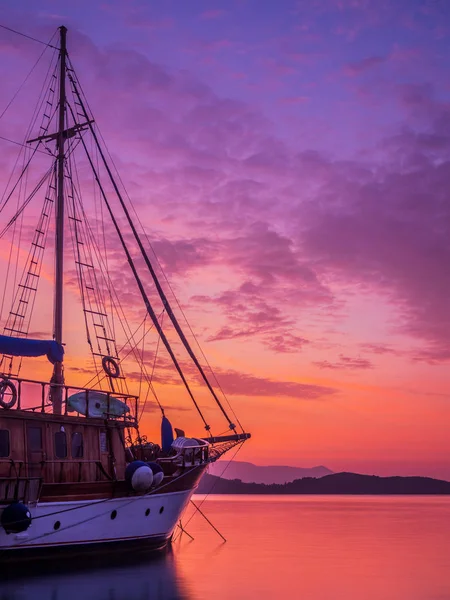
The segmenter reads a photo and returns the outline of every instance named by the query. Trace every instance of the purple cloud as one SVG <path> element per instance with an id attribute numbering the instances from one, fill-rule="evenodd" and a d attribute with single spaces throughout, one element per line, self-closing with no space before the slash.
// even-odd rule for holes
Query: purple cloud
<path id="1" fill-rule="evenodd" d="M 386 58 L 378 56 L 371 56 L 356 62 L 347 64 L 344 69 L 345 74 L 349 76 L 356 76 L 369 70 L 385 62 Z"/>

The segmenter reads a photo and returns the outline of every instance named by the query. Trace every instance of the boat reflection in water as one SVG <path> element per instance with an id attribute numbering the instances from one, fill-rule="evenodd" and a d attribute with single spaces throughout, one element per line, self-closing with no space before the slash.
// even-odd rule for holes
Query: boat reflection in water
<path id="1" fill-rule="evenodd" d="M 44 574 L 41 567 L 35 568 L 31 574 L 29 564 L 23 564 L 21 572 L 17 570 L 6 577 L 4 573 L 0 574 L 0 600 L 34 600 L 38 599 L 69 600 L 190 600 L 188 595 L 177 571 L 173 554 L 170 550 L 149 557 L 137 556 L 125 556 L 120 562 L 116 559 L 114 563 L 104 561 L 93 567 L 81 569 L 75 565 L 69 566 L 62 572 L 47 568 Z"/>

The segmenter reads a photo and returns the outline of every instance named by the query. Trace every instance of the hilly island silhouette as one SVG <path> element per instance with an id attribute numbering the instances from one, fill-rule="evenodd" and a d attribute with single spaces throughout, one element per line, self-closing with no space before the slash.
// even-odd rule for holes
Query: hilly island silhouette
<path id="1" fill-rule="evenodd" d="M 198 494 L 336 494 L 359 495 L 450 495 L 450 482 L 429 477 L 413 476 L 394 476 L 384 477 L 346 472 L 334 473 L 324 466 L 310 468 L 282 467 L 274 467 L 258 466 L 251 463 L 229 463 L 225 462 L 212 465 L 209 474 L 204 475 L 197 490 Z"/>

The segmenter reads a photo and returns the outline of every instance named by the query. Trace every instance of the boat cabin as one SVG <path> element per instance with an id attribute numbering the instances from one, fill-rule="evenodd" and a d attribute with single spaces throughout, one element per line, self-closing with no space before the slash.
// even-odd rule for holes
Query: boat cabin
<path id="1" fill-rule="evenodd" d="M 11 496 L 18 495 L 28 502 L 36 501 L 47 490 L 58 488 L 58 495 L 68 486 L 59 484 L 96 483 L 124 480 L 127 461 L 126 439 L 131 437 L 131 430 L 137 430 L 136 408 L 137 397 L 64 386 L 63 414 L 49 413 L 45 400 L 48 394 L 48 383 L 17 379 L 8 379 L 9 390 L 15 394 L 16 405 L 10 408 L 0 407 L 0 503 L 8 501 Z M 24 407 L 23 389 L 41 385 L 41 405 L 32 409 Z M 71 402 L 72 397 L 79 402 L 75 406 L 81 410 L 80 395 L 87 398 L 85 414 L 74 411 Z M 108 413 L 108 403 L 120 402 L 124 409 L 122 414 Z M 92 401 L 104 396 L 104 407 Z M 95 417 L 88 414 L 91 407 Z"/>

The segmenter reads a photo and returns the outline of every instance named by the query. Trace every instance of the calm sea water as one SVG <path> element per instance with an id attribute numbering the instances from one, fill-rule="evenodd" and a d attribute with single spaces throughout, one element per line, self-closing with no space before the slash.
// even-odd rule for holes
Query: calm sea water
<path id="1" fill-rule="evenodd" d="M 202 509 L 228 540 L 225 544 L 198 513 L 185 527 L 196 540 L 192 541 L 184 534 L 173 545 L 173 551 L 157 559 L 141 560 L 135 564 L 29 577 L 0 582 L 0 600 L 154 600 L 207 600 L 279 598 L 318 600 L 340 599 L 351 600 L 442 600 L 450 598 L 450 498 L 430 497 L 248 497 L 210 496 L 202 505 Z M 199 505 L 201 497 L 194 499 Z"/>

